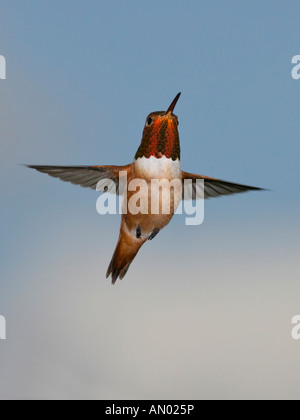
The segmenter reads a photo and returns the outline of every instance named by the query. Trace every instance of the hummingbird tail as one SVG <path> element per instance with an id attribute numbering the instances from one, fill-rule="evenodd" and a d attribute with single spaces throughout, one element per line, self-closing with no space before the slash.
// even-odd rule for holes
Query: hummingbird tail
<path id="1" fill-rule="evenodd" d="M 106 274 L 107 279 L 111 274 L 112 281 L 114 285 L 118 278 L 123 279 L 127 272 L 131 264 L 145 240 L 140 238 L 135 237 L 122 227 L 119 238 L 119 239 L 114 253 Z"/>

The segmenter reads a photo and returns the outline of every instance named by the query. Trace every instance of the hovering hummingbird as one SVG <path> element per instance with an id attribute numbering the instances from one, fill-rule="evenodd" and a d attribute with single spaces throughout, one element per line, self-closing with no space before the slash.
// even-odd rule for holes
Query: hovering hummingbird
<path id="1" fill-rule="evenodd" d="M 170 198 L 170 210 L 169 214 L 163 214 L 161 210 L 156 214 L 132 214 L 128 211 L 122 214 L 119 239 L 114 253 L 106 274 L 107 278 L 111 275 L 113 285 L 118 278 L 122 279 L 127 272 L 129 267 L 142 245 L 148 240 L 152 240 L 171 220 L 182 198 L 187 199 L 197 199 L 197 180 L 204 180 L 204 189 L 202 197 L 206 198 L 243 192 L 250 190 L 261 190 L 261 188 L 243 185 L 201 175 L 194 174 L 182 171 L 180 161 L 180 146 L 178 128 L 178 118 L 173 112 L 181 93 L 178 93 L 167 110 L 163 111 L 152 112 L 147 116 L 140 145 L 135 155 L 134 161 L 130 164 L 123 166 L 52 166 L 30 165 L 27 166 L 56 178 L 89 188 L 96 189 L 99 182 L 104 179 L 109 179 L 115 182 L 117 195 L 121 193 L 121 188 L 119 176 L 120 172 L 127 174 L 127 186 L 131 180 L 141 179 L 150 184 L 152 179 L 179 180 L 183 186 L 185 180 L 191 180 L 192 187 L 190 196 L 179 194 L 173 191 Z M 129 201 L 130 197 L 134 192 L 127 191 Z M 150 195 L 148 191 L 146 200 L 150 200 Z"/>

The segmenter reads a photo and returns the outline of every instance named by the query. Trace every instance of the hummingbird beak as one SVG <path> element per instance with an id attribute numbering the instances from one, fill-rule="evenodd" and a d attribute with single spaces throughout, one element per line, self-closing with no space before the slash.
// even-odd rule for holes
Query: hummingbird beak
<path id="1" fill-rule="evenodd" d="M 166 114 L 171 113 L 173 113 L 174 109 L 181 94 L 181 92 L 179 92 L 174 99 L 166 112 Z"/>

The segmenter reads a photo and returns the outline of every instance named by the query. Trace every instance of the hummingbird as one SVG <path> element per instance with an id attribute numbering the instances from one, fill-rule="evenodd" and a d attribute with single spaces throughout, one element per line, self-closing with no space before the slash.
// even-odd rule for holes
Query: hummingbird
<path id="1" fill-rule="evenodd" d="M 159 232 L 170 222 L 181 200 L 186 199 L 192 200 L 197 198 L 197 180 L 204 180 L 204 189 L 201 196 L 205 198 L 215 197 L 253 190 L 262 190 L 262 188 L 244 185 L 206 176 L 186 172 L 181 169 L 180 156 L 180 145 L 178 127 L 178 118 L 173 112 L 181 93 L 178 93 L 166 111 L 160 111 L 152 112 L 147 116 L 143 131 L 142 139 L 132 163 L 121 166 L 112 165 L 90 166 L 56 166 L 28 165 L 26 166 L 61 180 L 85 187 L 95 189 L 102 179 L 111 179 L 116 184 L 116 193 L 121 194 L 121 182 L 120 173 L 126 174 L 127 187 L 132 180 L 143 179 L 149 186 L 152 179 L 178 180 L 183 186 L 185 180 L 189 180 L 192 184 L 191 193 L 187 196 L 172 190 L 170 194 L 170 211 L 165 215 L 159 206 L 158 214 L 144 213 L 133 214 L 129 211 L 122 213 L 119 238 L 112 258 L 107 270 L 106 277 L 111 276 L 112 284 L 125 276 L 131 264 L 139 250 L 146 241 L 154 239 Z M 127 204 L 134 192 L 127 190 Z M 148 190 L 146 199 L 150 201 L 150 194 Z M 160 194 L 159 201 L 163 200 Z"/>

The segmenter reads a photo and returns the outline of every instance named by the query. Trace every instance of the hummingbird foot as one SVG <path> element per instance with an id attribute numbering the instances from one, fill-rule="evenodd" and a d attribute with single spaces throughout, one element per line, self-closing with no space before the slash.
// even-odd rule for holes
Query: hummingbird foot
<path id="1" fill-rule="evenodd" d="M 155 228 L 152 232 L 150 236 L 149 235 L 148 240 L 150 240 L 154 239 L 159 232 L 160 230 L 159 228 Z"/>
<path id="2" fill-rule="evenodd" d="M 142 234 L 140 226 L 139 225 L 136 229 L 136 238 L 140 239 Z"/>

